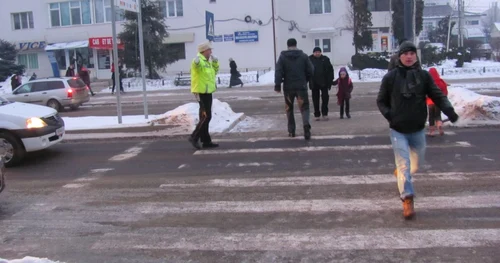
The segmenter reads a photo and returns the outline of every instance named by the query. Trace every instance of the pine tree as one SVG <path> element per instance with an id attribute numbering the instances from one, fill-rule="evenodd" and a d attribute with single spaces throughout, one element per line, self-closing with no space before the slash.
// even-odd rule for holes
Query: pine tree
<path id="1" fill-rule="evenodd" d="M 430 31 L 428 34 L 429 41 L 432 43 L 441 43 L 445 45 L 447 44 L 448 34 L 448 28 L 450 17 L 451 16 L 446 16 L 446 17 L 442 19 L 438 22 L 438 26 Z M 452 31 L 456 23 L 456 22 L 452 21 L 451 24 L 450 31 Z M 450 37 L 454 37 L 451 34 Z"/>
<path id="2" fill-rule="evenodd" d="M 167 27 L 163 21 L 164 18 L 160 10 L 158 3 L 150 0 L 141 0 L 143 31 L 145 62 L 148 72 L 148 78 L 153 79 L 160 78 L 156 70 L 164 69 L 168 65 L 178 60 L 174 53 L 179 52 L 173 49 L 169 46 L 163 43 L 164 39 L 168 37 Z M 125 20 L 124 29 L 118 36 L 125 45 L 125 49 L 120 56 L 123 62 L 128 68 L 132 68 L 136 70 L 140 69 L 140 53 L 139 49 L 138 18 L 137 14 L 132 12 L 125 12 Z"/>
<path id="3" fill-rule="evenodd" d="M 392 12 L 393 10 L 392 19 L 392 23 L 393 33 L 396 39 L 400 40 L 405 38 L 404 33 L 404 0 L 392 0 Z M 413 0 L 417 2 L 416 3 L 415 29 L 415 33 L 418 37 L 423 28 L 423 18 L 424 0 Z"/>
<path id="4" fill-rule="evenodd" d="M 350 18 L 349 18 L 353 31 L 353 44 L 355 48 L 355 54 L 366 49 L 371 49 L 373 45 L 373 40 L 371 31 L 367 29 L 373 26 L 372 21 L 372 14 L 368 9 L 368 5 L 367 0 L 349 0 L 351 5 L 351 9 L 349 13 Z"/>
<path id="5" fill-rule="evenodd" d="M 24 71 L 24 66 L 16 64 L 17 51 L 14 44 L 11 43 L 4 40 L 0 39 L 0 82 L 3 82 L 13 74 L 22 74 Z"/>

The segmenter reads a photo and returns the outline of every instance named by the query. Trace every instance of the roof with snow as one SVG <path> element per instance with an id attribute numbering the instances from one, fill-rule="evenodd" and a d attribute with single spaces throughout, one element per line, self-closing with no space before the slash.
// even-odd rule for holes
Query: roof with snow
<path id="1" fill-rule="evenodd" d="M 494 25 L 497 30 L 500 31 L 500 23 L 499 22 L 495 22 Z"/>

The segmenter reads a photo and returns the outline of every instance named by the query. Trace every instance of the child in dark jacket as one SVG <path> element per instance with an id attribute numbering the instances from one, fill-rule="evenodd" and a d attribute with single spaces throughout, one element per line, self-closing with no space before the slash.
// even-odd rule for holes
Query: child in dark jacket
<path id="1" fill-rule="evenodd" d="M 350 104 L 351 94 L 353 90 L 353 84 L 351 79 L 345 67 L 341 67 L 339 71 L 339 78 L 332 83 L 333 86 L 338 85 L 337 99 L 337 103 L 340 107 L 340 118 L 343 119 L 344 113 L 344 107 L 345 109 L 345 113 L 347 118 L 351 119 L 350 112 Z"/>

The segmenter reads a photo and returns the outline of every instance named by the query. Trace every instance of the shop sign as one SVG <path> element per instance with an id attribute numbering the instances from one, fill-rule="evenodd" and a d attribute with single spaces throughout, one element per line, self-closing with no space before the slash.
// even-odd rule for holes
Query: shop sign
<path id="1" fill-rule="evenodd" d="M 18 43 L 17 47 L 20 51 L 39 50 L 43 50 L 46 46 L 46 42 L 44 41 L 37 41 L 33 42 L 24 42 Z"/>
<path id="2" fill-rule="evenodd" d="M 89 38 L 89 48 L 98 49 L 109 49 L 109 50 L 113 49 L 113 38 L 111 37 L 100 37 L 98 38 Z M 120 49 L 124 49 L 124 44 L 120 42 L 122 41 L 119 39 L 117 40 L 118 48 Z"/>

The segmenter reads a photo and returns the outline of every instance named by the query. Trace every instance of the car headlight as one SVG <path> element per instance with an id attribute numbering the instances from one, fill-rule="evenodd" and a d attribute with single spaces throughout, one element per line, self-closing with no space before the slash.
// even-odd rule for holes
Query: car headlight
<path id="1" fill-rule="evenodd" d="M 47 126 L 47 124 L 41 119 L 37 117 L 32 117 L 34 118 L 31 118 L 26 121 L 26 125 L 28 129 L 33 128 L 41 128 Z"/>

